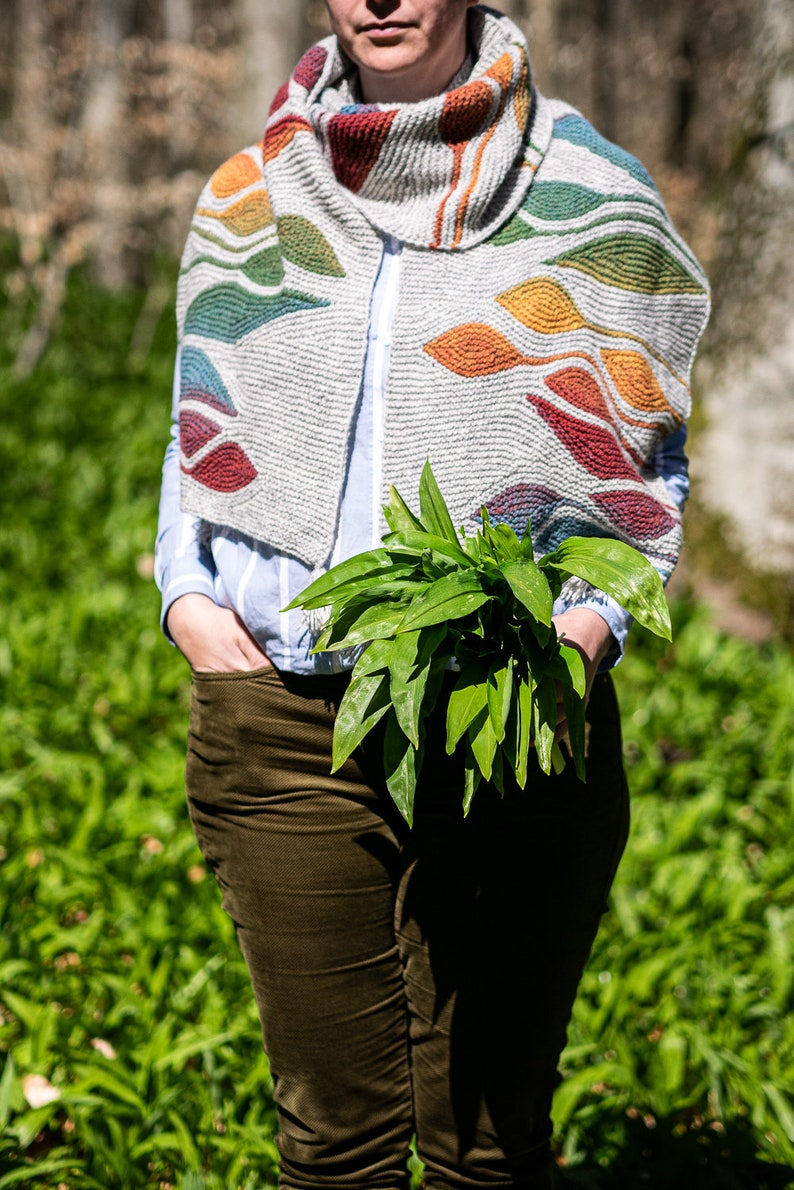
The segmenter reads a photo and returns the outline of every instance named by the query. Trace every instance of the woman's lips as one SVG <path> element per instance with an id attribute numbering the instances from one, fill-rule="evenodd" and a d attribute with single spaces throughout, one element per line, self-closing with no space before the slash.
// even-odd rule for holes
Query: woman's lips
<path id="1" fill-rule="evenodd" d="M 370 37 L 389 36 L 397 36 L 411 27 L 406 23 L 384 23 L 382 24 L 370 24 L 362 27 L 360 31 Z"/>

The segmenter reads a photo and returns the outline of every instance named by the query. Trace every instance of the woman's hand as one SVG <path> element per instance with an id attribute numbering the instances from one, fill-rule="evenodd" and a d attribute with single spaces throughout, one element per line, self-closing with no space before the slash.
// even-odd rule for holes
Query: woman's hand
<path id="1" fill-rule="evenodd" d="M 199 672 L 243 672 L 261 668 L 271 662 L 234 611 L 219 606 L 207 595 L 191 593 L 179 597 L 170 607 L 167 616 L 167 626 L 172 638 L 193 669 Z"/>
<path id="2" fill-rule="evenodd" d="M 568 646 L 576 649 L 581 655 L 584 665 L 586 681 L 585 703 L 589 696 L 593 681 L 602 660 L 614 643 L 611 631 L 605 620 L 596 612 L 588 608 L 578 608 L 574 607 L 552 619 L 559 637 Z M 568 728 L 561 690 L 558 685 L 556 742 L 558 742 L 566 736 Z"/>

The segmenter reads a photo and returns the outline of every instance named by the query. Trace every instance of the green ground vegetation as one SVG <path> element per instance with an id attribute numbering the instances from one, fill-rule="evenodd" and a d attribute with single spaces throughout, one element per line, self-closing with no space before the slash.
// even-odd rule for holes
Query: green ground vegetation
<path id="1" fill-rule="evenodd" d="M 221 1190 L 275 1186 L 275 1122 L 255 1012 L 233 936 L 193 840 L 183 803 L 182 778 L 188 683 L 185 665 L 158 633 L 158 596 L 150 579 L 160 463 L 169 423 L 172 315 L 165 310 L 143 359 L 129 354 L 142 297 L 99 295 L 77 276 L 71 283 L 61 325 L 33 376 L 14 379 L 10 352 L 27 312 L 19 303 L 0 342 L 0 498 L 0 584 L 3 612 L 0 628 L 0 1187 Z M 575 1010 L 555 1109 L 564 1186 L 764 1190 L 794 1185 L 794 1017 L 792 1013 L 794 889 L 789 843 L 794 825 L 794 660 L 784 644 L 753 645 L 715 632 L 701 607 L 681 601 L 674 606 L 674 647 L 638 635 L 617 676 L 633 799 L 633 834 Z"/>

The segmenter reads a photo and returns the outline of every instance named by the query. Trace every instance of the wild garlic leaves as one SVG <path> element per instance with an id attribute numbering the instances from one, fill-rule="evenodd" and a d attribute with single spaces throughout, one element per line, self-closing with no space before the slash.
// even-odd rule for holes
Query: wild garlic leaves
<path id="1" fill-rule="evenodd" d="M 457 533 L 428 461 L 420 479 L 420 516 L 413 514 L 394 487 L 384 511 L 389 529 L 380 548 L 354 556 L 311 583 L 288 607 L 328 608 L 329 616 L 314 651 L 365 645 L 339 708 L 334 734 L 333 769 L 337 771 L 375 725 L 385 718 L 384 763 L 387 788 L 410 825 L 417 780 L 423 761 L 427 719 L 442 695 L 450 660 L 454 657 L 459 672 L 447 675 L 446 750 L 464 749 L 463 812 L 467 812 L 480 780 L 492 781 L 501 792 L 512 777 L 524 789 L 531 764 L 549 774 L 553 764 L 558 684 L 564 700 L 572 759 L 579 777 L 584 780 L 584 713 L 585 673 L 581 655 L 558 639 L 552 623 L 552 606 L 566 578 L 573 575 L 608 593 L 648 629 L 670 640 L 669 615 L 659 575 L 639 551 L 613 539 L 572 537 L 535 562 L 529 524 L 521 538 L 505 523 L 492 525 L 483 507 L 481 528 L 471 538 Z"/>

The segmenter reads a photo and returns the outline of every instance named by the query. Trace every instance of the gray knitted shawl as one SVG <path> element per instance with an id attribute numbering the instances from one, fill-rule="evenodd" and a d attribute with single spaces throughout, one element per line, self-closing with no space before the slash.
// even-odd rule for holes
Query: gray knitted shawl
<path id="1" fill-rule="evenodd" d="M 333 540 L 368 337 L 369 304 L 386 232 L 404 241 L 403 261 L 386 394 L 383 476 L 413 502 L 422 465 L 429 457 L 457 524 L 470 524 L 482 505 L 521 532 L 530 517 L 539 551 L 574 533 L 616 536 L 640 548 L 666 576 L 680 545 L 680 518 L 652 464 L 657 445 L 689 413 L 689 369 L 708 311 L 707 285 L 700 268 L 671 225 L 657 192 L 640 163 L 598 135 L 574 109 L 543 98 L 532 86 L 525 40 L 509 19 L 479 6 L 471 12 L 476 64 L 467 83 L 423 102 L 383 107 L 352 103 L 349 64 L 330 37 L 308 51 L 274 101 L 263 143 L 237 154 L 214 174 L 200 198 L 184 254 L 178 300 L 181 353 L 180 428 L 183 508 L 209 522 L 231 527 L 315 566 L 326 563 Z"/>

